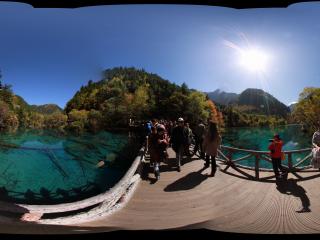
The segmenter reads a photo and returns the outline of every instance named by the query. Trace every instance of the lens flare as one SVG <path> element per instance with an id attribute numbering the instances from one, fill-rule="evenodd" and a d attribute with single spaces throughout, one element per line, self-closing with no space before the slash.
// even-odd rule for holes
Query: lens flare
<path id="1" fill-rule="evenodd" d="M 255 71 L 253 72 L 260 71 L 265 72 L 266 70 L 267 65 L 268 61 L 268 55 L 262 51 L 258 49 L 252 48 L 253 49 L 241 50 L 240 57 L 240 64 L 250 71 Z"/>
<path id="2" fill-rule="evenodd" d="M 253 46 L 246 39 L 247 47 L 243 48 L 236 44 L 230 41 L 224 39 L 223 44 L 226 46 L 234 50 L 238 53 L 239 57 L 239 64 L 248 70 L 254 72 L 264 72 L 267 70 L 267 66 L 270 58 L 268 54 L 262 50 Z"/>

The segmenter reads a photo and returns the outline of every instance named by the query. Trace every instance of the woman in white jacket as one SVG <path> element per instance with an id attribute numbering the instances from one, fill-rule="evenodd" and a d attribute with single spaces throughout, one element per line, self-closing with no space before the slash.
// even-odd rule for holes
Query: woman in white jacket
<path id="1" fill-rule="evenodd" d="M 312 151 L 313 157 L 312 162 L 312 166 L 315 168 L 319 168 L 320 171 L 320 120 L 318 123 L 318 127 L 317 131 L 313 134 L 312 141 L 313 148 Z"/>

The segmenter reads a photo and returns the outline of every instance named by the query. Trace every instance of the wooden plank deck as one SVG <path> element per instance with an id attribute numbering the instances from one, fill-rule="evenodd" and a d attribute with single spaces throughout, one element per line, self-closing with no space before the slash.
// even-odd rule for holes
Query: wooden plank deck
<path id="1" fill-rule="evenodd" d="M 174 164 L 160 166 L 162 170 L 160 181 L 154 183 L 154 177 L 151 173 L 144 177 L 129 203 L 120 211 L 105 219 L 80 225 L 88 227 L 102 227 L 126 229 L 149 229 L 204 228 L 221 231 L 244 233 L 320 233 L 320 172 L 307 172 L 288 175 L 288 180 L 278 186 L 271 172 L 260 172 L 261 181 L 249 180 L 245 175 L 230 167 L 224 173 L 225 165 L 220 164 L 215 177 L 209 177 L 210 168 L 203 170 L 204 161 L 195 159 L 183 165 L 181 172 L 177 172 L 174 163 L 174 152 L 169 148 L 170 162 Z M 309 208 L 310 212 L 297 212 L 304 207 Z M 249 170 L 240 170 L 253 176 L 254 172 Z M 304 178 L 299 181 L 299 177 Z"/>
<path id="2" fill-rule="evenodd" d="M 10 225 L 1 223 L 0 232 L 44 233 L 68 233 L 99 232 L 123 229 L 135 230 L 148 229 L 177 229 L 204 228 L 221 231 L 243 233 L 320 233 L 320 172 L 306 172 L 288 175 L 288 180 L 277 186 L 272 172 L 260 172 L 261 181 L 249 180 L 246 174 L 254 175 L 254 171 L 248 170 L 241 172 L 230 167 L 225 171 L 226 166 L 220 163 L 215 177 L 209 177 L 210 169 L 203 169 L 204 161 L 194 158 L 183 165 L 180 172 L 176 171 L 174 155 L 173 151 L 169 148 L 169 164 L 161 164 L 161 177 L 158 182 L 154 182 L 154 175 L 150 173 L 144 174 L 143 179 L 129 202 L 124 208 L 110 216 L 103 219 L 82 224 L 76 224 L 69 226 L 24 225 L 16 222 Z M 309 208 L 310 212 L 298 212 L 304 207 Z"/>

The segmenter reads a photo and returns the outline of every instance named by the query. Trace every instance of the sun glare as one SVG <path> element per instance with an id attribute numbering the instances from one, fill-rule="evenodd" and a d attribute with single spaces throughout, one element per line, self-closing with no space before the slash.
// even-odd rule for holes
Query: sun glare
<path id="1" fill-rule="evenodd" d="M 266 71 L 266 69 L 268 61 L 268 55 L 262 51 L 258 49 L 250 49 L 246 50 L 242 49 L 240 55 L 241 53 L 240 60 L 240 64 L 246 68 L 250 71 L 255 71 L 253 72 L 262 71 Z"/>

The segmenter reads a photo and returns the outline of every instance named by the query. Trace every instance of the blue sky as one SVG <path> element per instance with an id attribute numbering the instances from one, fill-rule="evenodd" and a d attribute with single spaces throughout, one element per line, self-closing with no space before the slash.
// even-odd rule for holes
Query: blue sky
<path id="1" fill-rule="evenodd" d="M 102 6 L 74 9 L 35 9 L 27 4 L 0 2 L 0 65 L 5 83 L 13 85 L 13 91 L 31 104 L 57 103 L 62 108 L 79 88 L 91 79 L 95 81 L 100 79 L 102 70 L 118 66 L 142 68 L 178 84 L 186 82 L 189 87 L 204 91 L 213 91 L 219 88 L 225 91 L 239 93 L 249 87 L 262 88 L 286 104 L 297 100 L 304 87 L 320 87 L 320 2 L 295 4 L 287 8 L 245 9 L 239 10 L 214 6 L 170 5 L 134 5 Z M 251 46 L 258 47 L 270 56 L 265 72 L 251 72 L 239 65 L 239 55 L 236 50 L 225 45 L 224 41 L 228 41 L 242 48 L 246 45 L 246 38 Z"/>

